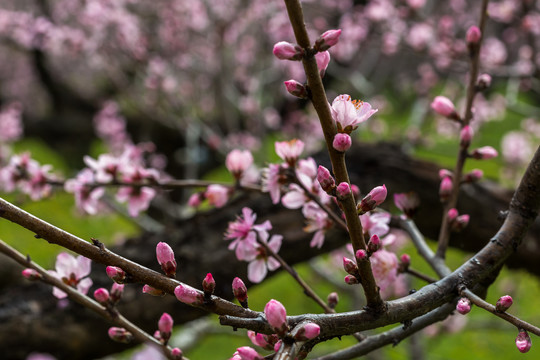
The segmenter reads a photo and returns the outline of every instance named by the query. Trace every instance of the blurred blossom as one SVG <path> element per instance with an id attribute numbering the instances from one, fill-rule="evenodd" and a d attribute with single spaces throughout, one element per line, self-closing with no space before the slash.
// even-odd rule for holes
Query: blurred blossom
<path id="1" fill-rule="evenodd" d="M 512 131 L 505 134 L 502 140 L 501 147 L 502 155 L 505 161 L 509 164 L 527 164 L 531 159 L 534 152 L 533 146 L 531 142 L 530 138 L 528 134 L 520 131 Z"/>
<path id="2" fill-rule="evenodd" d="M 67 285 L 75 288 L 83 294 L 87 293 L 93 282 L 88 276 L 91 270 L 91 260 L 82 256 L 74 257 L 67 253 L 63 252 L 57 255 L 55 270 L 49 270 L 49 273 L 53 276 L 61 280 Z M 66 293 L 58 288 L 54 287 L 53 290 L 53 295 L 59 299 L 67 297 Z"/>
<path id="3" fill-rule="evenodd" d="M 21 104 L 17 103 L 11 103 L 1 109 L 0 114 L 0 142 L 10 142 L 18 140 L 22 135 L 23 131 L 22 122 L 22 108 Z"/>

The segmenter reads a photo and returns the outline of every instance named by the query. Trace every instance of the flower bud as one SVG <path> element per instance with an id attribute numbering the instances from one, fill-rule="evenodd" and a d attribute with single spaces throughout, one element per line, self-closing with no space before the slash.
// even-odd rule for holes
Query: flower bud
<path id="1" fill-rule="evenodd" d="M 178 348 L 174 348 L 171 350 L 171 354 L 175 360 L 182 360 L 183 356 L 182 350 Z"/>
<path id="2" fill-rule="evenodd" d="M 161 339 L 163 339 L 165 343 L 169 340 L 171 335 L 172 329 L 174 322 L 171 316 L 167 313 L 163 313 L 158 322 L 158 327 L 160 334 Z"/>
<path id="3" fill-rule="evenodd" d="M 406 217 L 411 218 L 413 217 L 420 204 L 420 200 L 418 194 L 414 192 L 410 192 L 406 193 L 394 193 L 394 202 L 397 208 L 401 210 L 405 215 Z"/>
<path id="4" fill-rule="evenodd" d="M 474 133 L 472 129 L 469 125 L 465 125 L 462 129 L 460 133 L 460 145 L 463 147 L 468 147 L 470 144 Z"/>
<path id="5" fill-rule="evenodd" d="M 242 307 L 247 308 L 248 306 L 248 301 L 247 288 L 244 283 L 240 278 L 236 277 L 233 280 L 232 286 L 233 290 L 233 293 L 235 297 L 240 303 Z"/>
<path id="6" fill-rule="evenodd" d="M 481 31 L 477 26 L 471 26 L 467 31 L 466 36 L 466 40 L 468 44 L 478 44 L 482 36 Z"/>
<path id="7" fill-rule="evenodd" d="M 477 91 L 482 91 L 490 87 L 492 79 L 490 75 L 488 74 L 483 74 L 478 77 L 476 87 Z"/>
<path id="8" fill-rule="evenodd" d="M 401 263 L 404 267 L 404 268 L 408 268 L 410 265 L 411 260 L 410 255 L 409 255 L 405 253 L 401 255 L 400 259 Z"/>
<path id="9" fill-rule="evenodd" d="M 453 184 L 452 179 L 448 177 L 445 177 L 441 182 L 439 192 L 439 196 L 441 201 L 443 202 L 448 200 L 452 192 Z"/>
<path id="10" fill-rule="evenodd" d="M 489 146 L 485 146 L 474 150 L 471 155 L 474 159 L 480 159 L 485 160 L 493 158 L 499 155 L 498 154 L 498 153 L 493 147 Z"/>
<path id="11" fill-rule="evenodd" d="M 453 222 L 457 217 L 459 214 L 457 209 L 454 208 L 450 208 L 447 214 L 448 220 L 449 222 Z"/>
<path id="12" fill-rule="evenodd" d="M 266 318 L 271 327 L 280 335 L 284 335 L 288 328 L 287 324 L 286 311 L 285 307 L 277 300 L 272 299 L 265 305 L 264 311 Z"/>
<path id="13" fill-rule="evenodd" d="M 202 193 L 198 192 L 191 195 L 188 200 L 188 205 L 195 208 L 199 207 L 201 204 L 203 199 L 202 198 L 204 195 Z"/>
<path id="14" fill-rule="evenodd" d="M 483 176 L 483 171 L 479 169 L 473 169 L 472 171 L 464 175 L 464 181 L 468 183 L 472 183 L 480 180 Z"/>
<path id="15" fill-rule="evenodd" d="M 115 282 L 119 284 L 121 284 L 125 281 L 126 277 L 126 273 L 119 267 L 113 266 L 107 266 L 106 271 L 107 275 Z"/>
<path id="16" fill-rule="evenodd" d="M 348 150 L 351 146 L 352 144 L 351 136 L 345 133 L 337 133 L 334 138 L 333 143 L 333 148 L 338 151 L 340 152 L 344 152 Z"/>
<path id="17" fill-rule="evenodd" d="M 516 346 L 521 353 L 525 353 L 529 351 L 532 345 L 532 342 L 528 334 L 525 330 L 520 330 L 517 337 L 515 341 Z"/>
<path id="18" fill-rule="evenodd" d="M 98 288 L 98 289 L 94 291 L 94 297 L 96 301 L 103 305 L 105 305 L 108 303 L 110 296 L 108 291 L 104 288 Z"/>
<path id="19" fill-rule="evenodd" d="M 380 249 L 382 247 L 382 243 L 378 235 L 374 234 L 375 235 L 372 235 L 367 245 L 368 253 L 372 254 L 373 253 Z"/>
<path id="20" fill-rule="evenodd" d="M 359 262 L 367 260 L 369 256 L 366 250 L 362 249 L 360 249 L 356 252 L 355 256 L 357 260 L 357 262 Z"/>
<path id="21" fill-rule="evenodd" d="M 360 190 L 358 186 L 354 184 L 351 184 L 350 187 L 354 197 L 357 198 L 360 196 Z"/>
<path id="22" fill-rule="evenodd" d="M 320 326 L 314 323 L 308 322 L 299 329 L 298 330 L 294 336 L 294 339 L 298 341 L 305 341 L 313 339 L 320 335 Z"/>
<path id="23" fill-rule="evenodd" d="M 125 343 L 129 343 L 133 340 L 133 336 L 130 332 L 123 328 L 117 327 L 112 327 L 108 329 L 108 334 L 111 339 L 117 342 Z"/>
<path id="24" fill-rule="evenodd" d="M 290 94 L 296 97 L 303 99 L 307 99 L 308 97 L 308 93 L 306 87 L 302 84 L 293 79 L 289 80 L 284 82 L 284 83 L 287 90 Z"/>
<path id="25" fill-rule="evenodd" d="M 257 351 L 252 348 L 247 346 L 242 346 L 244 347 L 237 348 L 237 352 L 236 352 L 240 357 L 241 360 L 263 360 L 264 358 L 260 355 L 257 352 Z"/>
<path id="26" fill-rule="evenodd" d="M 349 274 L 354 275 L 358 274 L 358 268 L 354 261 L 346 257 L 343 257 L 343 267 L 345 271 Z"/>
<path id="27" fill-rule="evenodd" d="M 149 285 L 145 284 L 143 287 L 142 292 L 154 296 L 164 296 L 165 294 L 165 292 L 161 290 L 154 288 Z"/>
<path id="28" fill-rule="evenodd" d="M 175 277 L 176 273 L 177 264 L 174 257 L 174 253 L 172 249 L 168 244 L 163 242 L 159 242 L 156 247 L 156 255 L 158 263 L 160 264 L 163 271 L 168 277 Z"/>
<path id="29" fill-rule="evenodd" d="M 357 284 L 359 283 L 358 278 L 350 274 L 345 276 L 344 280 L 346 284 L 351 285 Z"/>
<path id="30" fill-rule="evenodd" d="M 343 200 L 348 196 L 350 195 L 351 191 L 350 185 L 346 182 L 342 182 L 337 186 L 336 191 L 336 195 L 339 200 Z"/>
<path id="31" fill-rule="evenodd" d="M 283 60 L 288 60 L 297 61 L 302 59 L 304 51 L 300 46 L 296 45 L 283 41 L 275 44 L 273 49 L 273 53 L 278 59 Z"/>
<path id="32" fill-rule="evenodd" d="M 506 295 L 499 298 L 496 304 L 496 310 L 499 312 L 504 312 L 508 310 L 511 306 L 513 304 L 513 300 L 511 296 L 510 295 Z"/>
<path id="33" fill-rule="evenodd" d="M 243 150 L 235 149 L 230 152 L 227 155 L 225 163 L 228 170 L 234 176 L 236 180 L 240 179 L 245 171 L 252 165 L 253 161 L 253 156 L 249 150 Z"/>
<path id="34" fill-rule="evenodd" d="M 340 34 L 341 34 L 341 29 L 336 29 L 338 30 L 329 30 L 322 34 L 316 41 L 314 47 L 315 50 L 320 52 L 321 51 L 325 51 L 327 50 L 338 43 Z"/>
<path id="35" fill-rule="evenodd" d="M 455 120 L 459 120 L 459 116 L 456 111 L 454 105 L 451 100 L 446 97 L 442 96 L 437 96 L 431 104 L 431 108 L 437 113 L 441 115 Z"/>
<path id="36" fill-rule="evenodd" d="M 451 231 L 458 232 L 462 231 L 468 224 L 470 219 L 470 216 L 466 214 L 459 216 L 455 218 L 455 220 L 451 222 L 450 227 Z"/>
<path id="37" fill-rule="evenodd" d="M 365 213 L 374 209 L 383 202 L 386 198 L 387 194 L 387 190 L 384 184 L 382 186 L 378 186 L 374 188 L 363 198 L 361 202 L 357 207 L 360 215 Z"/>
<path id="38" fill-rule="evenodd" d="M 439 178 L 442 180 L 447 177 L 453 179 L 453 172 L 452 172 L 449 170 L 445 169 L 441 169 L 440 171 L 439 169 Z"/>
<path id="39" fill-rule="evenodd" d="M 36 281 L 34 280 L 39 280 L 43 277 L 42 276 L 37 270 L 29 268 L 27 268 L 22 271 L 23 278 L 24 277 L 29 280 Z"/>
<path id="40" fill-rule="evenodd" d="M 317 179 L 322 188 L 326 193 L 330 195 L 335 188 L 336 188 L 335 181 L 330 172 L 327 168 L 321 165 L 318 167 L 317 174 Z"/>
<path id="41" fill-rule="evenodd" d="M 178 300 L 184 303 L 189 304 L 194 304 L 199 305 L 203 303 L 203 295 L 199 293 L 196 289 L 190 286 L 184 284 L 180 284 L 175 288 L 174 293 Z"/>
<path id="42" fill-rule="evenodd" d="M 208 273 L 204 279 L 203 280 L 202 285 L 205 296 L 208 296 L 212 295 L 215 289 L 216 284 L 214 279 L 211 273 Z"/>
<path id="43" fill-rule="evenodd" d="M 327 303 L 330 308 L 333 309 L 336 307 L 339 302 L 339 297 L 337 293 L 338 292 L 331 292 L 327 297 Z"/>
<path id="44" fill-rule="evenodd" d="M 110 300 L 113 304 L 117 302 L 121 299 L 124 290 L 124 286 L 126 285 L 115 283 L 113 283 L 110 293 Z"/>
<path id="45" fill-rule="evenodd" d="M 469 299 L 465 297 L 462 297 L 458 302 L 456 308 L 456 309 L 460 314 L 465 315 L 470 312 L 471 308 L 471 304 Z"/>

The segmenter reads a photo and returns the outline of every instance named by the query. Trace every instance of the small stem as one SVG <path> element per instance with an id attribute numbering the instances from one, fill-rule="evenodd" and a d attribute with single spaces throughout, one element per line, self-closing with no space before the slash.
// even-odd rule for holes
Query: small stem
<path id="1" fill-rule="evenodd" d="M 437 279 L 435 279 L 427 275 L 420 272 L 409 267 L 404 272 L 416 277 L 429 283 L 433 283 L 437 281 Z"/>
<path id="2" fill-rule="evenodd" d="M 537 327 L 514 316 L 505 312 L 501 312 L 497 311 L 495 306 L 489 303 L 484 300 L 467 288 L 463 288 L 460 292 L 461 296 L 467 297 L 473 304 L 503 319 L 515 326 L 522 329 L 526 330 L 540 337 L 540 328 Z"/>
<path id="3" fill-rule="evenodd" d="M 263 247 L 268 254 L 278 261 L 281 265 L 294 279 L 304 290 L 304 292 L 307 296 L 311 298 L 320 306 L 324 309 L 325 313 L 335 313 L 334 309 L 332 309 L 328 306 L 326 302 L 321 299 L 314 291 L 299 275 L 295 270 L 276 253 L 269 247 L 267 243 L 262 241 L 258 238 L 258 243 Z"/>

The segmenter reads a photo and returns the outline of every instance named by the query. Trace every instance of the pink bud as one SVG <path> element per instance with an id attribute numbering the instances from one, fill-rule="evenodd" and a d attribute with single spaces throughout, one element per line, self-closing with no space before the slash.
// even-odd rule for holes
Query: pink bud
<path id="1" fill-rule="evenodd" d="M 468 183 L 476 182 L 476 181 L 480 180 L 483 176 L 483 171 L 479 169 L 473 169 L 472 171 L 464 175 L 464 181 Z"/>
<path id="2" fill-rule="evenodd" d="M 457 209 L 453 208 L 452 208 L 448 211 L 447 215 L 449 222 L 451 222 L 455 220 L 459 214 Z"/>
<path id="3" fill-rule="evenodd" d="M 437 96 L 435 98 L 431 104 L 431 108 L 437 113 L 443 116 L 451 118 L 456 118 L 457 114 L 454 105 L 451 100 L 446 97 L 442 96 Z"/>
<path id="4" fill-rule="evenodd" d="M 202 202 L 201 195 L 199 192 L 197 193 L 192 194 L 188 200 L 188 205 L 192 207 L 196 208 L 200 206 Z"/>
<path id="5" fill-rule="evenodd" d="M 278 59 L 283 60 L 293 60 L 297 61 L 302 59 L 304 51 L 300 46 L 296 45 L 283 41 L 275 44 L 273 49 L 273 53 Z"/>
<path id="6" fill-rule="evenodd" d="M 235 297 L 240 303 L 244 308 L 247 308 L 247 301 L 248 297 L 247 292 L 247 288 L 244 283 L 240 278 L 236 277 L 233 280 L 232 286 L 233 290 L 233 293 Z"/>
<path id="7" fill-rule="evenodd" d="M 285 308 L 279 301 L 272 299 L 265 305 L 264 311 L 267 320 L 270 325 L 278 334 L 283 335 L 287 331 L 288 327 L 287 325 L 286 310 Z"/>
<path id="8" fill-rule="evenodd" d="M 491 76 L 488 74 L 483 74 L 479 76 L 477 82 L 476 87 L 478 91 L 482 91 L 490 87 L 492 80 Z"/>
<path id="9" fill-rule="evenodd" d="M 183 356 L 182 350 L 178 348 L 174 348 L 171 350 L 171 354 L 175 360 L 182 360 Z"/>
<path id="10" fill-rule="evenodd" d="M 244 172 L 252 165 L 253 161 L 253 156 L 249 150 L 244 150 L 234 149 L 227 155 L 225 164 L 229 172 L 231 172 L 235 178 L 235 179 L 239 180 Z"/>
<path id="11" fill-rule="evenodd" d="M 458 216 L 455 220 L 451 225 L 451 230 L 457 232 L 461 231 L 462 230 L 468 225 L 470 218 L 471 217 L 467 214 L 463 214 L 463 215 Z"/>
<path id="12" fill-rule="evenodd" d="M 367 251 L 363 249 L 359 249 L 356 253 L 355 256 L 358 262 L 364 261 L 368 259 L 369 256 L 368 255 Z"/>
<path id="13" fill-rule="evenodd" d="M 357 277 L 354 276 L 349 274 L 345 276 L 344 280 L 346 284 L 351 285 L 357 284 L 359 283 Z"/>
<path id="14" fill-rule="evenodd" d="M 336 194 L 338 199 L 341 200 L 345 199 L 346 197 L 350 195 L 351 191 L 350 185 L 346 182 L 343 182 L 339 184 L 336 189 Z"/>
<path id="15" fill-rule="evenodd" d="M 520 330 L 517 337 L 515 341 L 516 346 L 521 353 L 525 353 L 529 351 L 532 345 L 532 342 L 528 334 L 525 330 Z"/>
<path id="16" fill-rule="evenodd" d="M 462 297 L 458 302 L 456 308 L 456 309 L 460 314 L 465 315 L 470 312 L 471 308 L 471 304 L 469 299 L 465 297 Z"/>
<path id="17" fill-rule="evenodd" d="M 37 270 L 29 268 L 27 268 L 22 271 L 23 278 L 24 277 L 29 280 L 38 280 L 42 278 L 42 276 Z"/>
<path id="18" fill-rule="evenodd" d="M 170 338 L 174 322 L 171 316 L 167 313 L 163 313 L 158 322 L 158 327 L 160 334 L 161 338 L 166 341 Z"/>
<path id="19" fill-rule="evenodd" d="M 373 253 L 380 249 L 382 247 L 382 243 L 378 235 L 374 234 L 375 235 L 372 235 L 367 245 L 368 251 L 369 253 Z"/>
<path id="20" fill-rule="evenodd" d="M 305 341 L 313 339 L 320 335 L 320 326 L 314 323 L 307 323 L 299 329 L 298 330 L 294 337 L 295 339 L 296 340 L 301 341 Z"/>
<path id="21" fill-rule="evenodd" d="M 400 258 L 401 264 L 406 268 L 410 265 L 411 259 L 409 255 L 405 253 L 406 254 L 402 254 Z"/>
<path id="22" fill-rule="evenodd" d="M 115 303 L 119 301 L 121 299 L 124 289 L 124 284 L 113 283 L 110 293 L 110 298 L 111 302 Z"/>
<path id="23" fill-rule="evenodd" d="M 180 284 L 175 288 L 174 293 L 178 300 L 184 303 L 188 304 L 192 304 L 199 305 L 203 303 L 203 295 L 201 294 L 194 288 L 184 284 Z"/>
<path id="24" fill-rule="evenodd" d="M 477 44 L 480 40 L 482 35 L 480 29 L 476 26 L 471 26 L 467 31 L 466 36 L 466 40 L 468 44 Z"/>
<path id="25" fill-rule="evenodd" d="M 485 160 L 493 158 L 497 156 L 498 156 L 498 152 L 492 147 L 490 146 L 486 146 L 474 150 L 471 155 L 473 158 L 477 159 L 481 159 Z"/>
<path id="26" fill-rule="evenodd" d="M 358 268 L 354 261 L 346 257 L 343 257 L 343 267 L 345 271 L 349 274 L 353 275 L 358 274 Z"/>
<path id="27" fill-rule="evenodd" d="M 126 277 L 126 274 L 121 268 L 113 266 L 107 266 L 106 271 L 108 276 L 115 282 L 121 284 L 125 281 Z"/>
<path id="28" fill-rule="evenodd" d="M 506 295 L 499 298 L 496 304 L 496 310 L 500 312 L 504 312 L 508 310 L 511 306 L 513 304 L 513 300 L 511 296 L 510 295 Z"/>
<path id="29" fill-rule="evenodd" d="M 472 129 L 469 125 L 465 125 L 462 129 L 460 133 L 460 143 L 462 147 L 467 147 L 469 146 L 471 141 L 474 134 L 473 130 Z"/>
<path id="30" fill-rule="evenodd" d="M 445 177 L 450 177 L 452 180 L 453 176 L 453 172 L 452 172 L 449 170 L 445 169 L 441 169 L 440 171 L 439 169 L 439 177 L 442 181 Z"/>
<path id="31" fill-rule="evenodd" d="M 378 186 L 374 188 L 363 198 L 361 202 L 358 206 L 359 214 L 363 214 L 374 209 L 383 202 L 386 198 L 387 194 L 387 190 L 384 184 L 383 186 Z"/>
<path id="32" fill-rule="evenodd" d="M 330 55 L 328 51 L 325 51 L 315 54 L 315 58 L 321 77 L 323 77 L 326 69 L 328 67 L 330 60 Z"/>
<path id="33" fill-rule="evenodd" d="M 329 30 L 324 33 L 317 39 L 313 48 L 317 51 L 324 51 L 337 44 L 339 40 L 339 37 L 341 33 L 341 29 L 336 29 L 338 30 Z"/>
<path id="34" fill-rule="evenodd" d="M 450 196 L 452 192 L 453 184 L 452 179 L 448 177 L 445 177 L 441 182 L 439 192 L 439 194 L 441 201 L 447 201 Z"/>
<path id="35" fill-rule="evenodd" d="M 258 354 L 253 348 L 246 346 L 238 348 L 237 349 L 237 354 L 240 356 L 241 360 L 263 360 L 263 357 Z"/>
<path id="36" fill-rule="evenodd" d="M 295 80 L 291 79 L 292 80 L 285 81 L 284 83 L 288 92 L 292 95 L 299 98 L 306 99 L 308 98 L 308 94 L 305 86 Z"/>
<path id="37" fill-rule="evenodd" d="M 351 184 L 351 190 L 355 198 L 358 198 L 360 195 L 360 190 L 358 186 L 354 184 Z"/>
<path id="38" fill-rule="evenodd" d="M 327 297 L 327 303 L 330 308 L 334 309 L 337 305 L 339 301 L 339 297 L 337 293 L 338 292 L 331 292 Z"/>
<path id="39" fill-rule="evenodd" d="M 351 146 L 352 145 L 352 141 L 350 135 L 343 133 L 337 133 L 334 138 L 333 143 L 333 148 L 338 151 L 340 152 L 344 152 L 348 150 Z"/>
<path id="40" fill-rule="evenodd" d="M 156 247 L 156 254 L 157 260 L 165 274 L 170 277 L 175 277 L 176 273 L 177 264 L 174 257 L 174 253 L 172 249 L 168 244 L 163 242 L 159 242 Z"/>
<path id="41" fill-rule="evenodd" d="M 125 343 L 129 343 L 133 340 L 133 336 L 130 332 L 123 328 L 117 327 L 112 327 L 108 329 L 108 334 L 111 339 L 118 342 Z"/>
<path id="42" fill-rule="evenodd" d="M 94 297 L 96 300 L 98 302 L 103 305 L 107 304 L 108 301 L 110 297 L 109 292 L 104 288 L 98 288 L 98 289 L 94 291 Z"/>
<path id="43" fill-rule="evenodd" d="M 204 293 L 209 295 L 213 294 L 216 284 L 214 279 L 211 273 L 210 274 L 209 272 L 203 280 L 202 285 Z"/>
<path id="44" fill-rule="evenodd" d="M 317 179 L 322 188 L 326 193 L 330 194 L 335 187 L 335 181 L 330 172 L 327 168 L 321 165 L 318 167 L 317 174 Z"/>
<path id="45" fill-rule="evenodd" d="M 143 287 L 142 292 L 154 296 L 164 296 L 165 294 L 165 292 L 161 290 L 154 288 L 149 285 L 145 284 Z"/>

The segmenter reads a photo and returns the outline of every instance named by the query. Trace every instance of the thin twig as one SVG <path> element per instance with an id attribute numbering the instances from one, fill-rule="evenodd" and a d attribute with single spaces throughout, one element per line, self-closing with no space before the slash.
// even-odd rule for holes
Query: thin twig
<path id="1" fill-rule="evenodd" d="M 437 281 L 437 279 L 435 279 L 427 275 L 420 272 L 409 267 L 404 272 L 409 274 L 429 283 L 433 283 Z"/>

